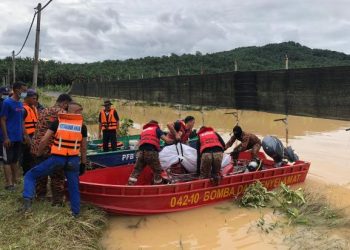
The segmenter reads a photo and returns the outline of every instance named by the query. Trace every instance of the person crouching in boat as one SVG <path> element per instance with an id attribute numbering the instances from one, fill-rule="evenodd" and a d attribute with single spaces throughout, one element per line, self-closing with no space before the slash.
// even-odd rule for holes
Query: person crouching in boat
<path id="1" fill-rule="evenodd" d="M 139 176 L 145 167 L 148 166 L 152 168 L 153 174 L 153 184 L 162 184 L 161 171 L 162 171 L 159 159 L 160 143 L 160 139 L 164 140 L 166 143 L 170 143 L 170 140 L 166 137 L 164 133 L 160 128 L 157 121 L 152 120 L 143 126 L 143 131 L 141 132 L 138 153 L 137 151 L 136 158 L 137 158 L 134 169 L 130 176 L 128 181 L 128 185 L 133 185 L 136 183 Z"/>
<path id="2" fill-rule="evenodd" d="M 183 120 L 178 120 L 172 123 L 168 123 L 167 126 L 169 130 L 169 132 L 167 136 L 170 142 L 166 144 L 172 144 L 176 142 L 180 142 L 186 144 L 187 144 L 190 135 L 194 126 L 195 122 L 195 118 L 192 116 L 188 116 Z"/>
<path id="3" fill-rule="evenodd" d="M 247 150 L 251 150 L 251 152 L 252 160 L 259 161 L 259 157 L 258 154 L 261 147 L 261 140 L 255 135 L 251 133 L 245 132 L 243 131 L 241 127 L 237 125 L 233 129 L 233 134 L 229 141 L 227 142 L 225 146 L 225 150 L 231 147 L 236 140 L 241 141 L 241 144 L 240 144 L 234 148 L 233 152 L 231 154 L 232 160 L 237 160 L 240 152 L 243 152 Z"/>
<path id="4" fill-rule="evenodd" d="M 225 147 L 225 143 L 219 134 L 215 132 L 213 128 L 202 126 L 197 134 L 199 138 L 197 146 L 198 155 L 198 159 L 200 159 L 200 174 L 199 178 L 202 179 L 213 177 L 214 184 L 218 185 L 221 178 L 220 172 L 224 149 Z"/>
<path id="5" fill-rule="evenodd" d="M 63 169 L 66 177 L 72 213 L 74 217 L 78 217 L 80 210 L 79 175 L 84 173 L 86 161 L 87 141 L 87 129 L 83 122 L 83 117 L 81 114 L 83 109 L 81 105 L 77 103 L 71 102 L 68 106 L 68 113 L 62 113 L 58 115 L 58 120 L 52 122 L 44 137 L 43 137 L 39 146 L 37 156 L 40 156 L 51 138 L 54 134 L 54 141 L 51 147 L 51 156 L 47 159 L 34 167 L 27 172 L 24 177 L 23 205 L 22 212 L 26 213 L 31 212 L 32 203 L 35 193 L 35 188 L 36 180 L 40 177 L 49 175 L 58 169 Z"/>

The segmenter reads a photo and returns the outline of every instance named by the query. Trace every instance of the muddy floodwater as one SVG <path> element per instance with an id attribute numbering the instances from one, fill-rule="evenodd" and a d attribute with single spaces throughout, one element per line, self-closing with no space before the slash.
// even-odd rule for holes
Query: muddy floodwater
<path id="1" fill-rule="evenodd" d="M 273 221 L 274 217 L 271 210 L 267 209 L 260 210 L 241 208 L 231 202 L 224 202 L 209 206 L 183 212 L 160 215 L 139 217 L 135 216 L 110 216 L 110 223 L 102 241 L 103 246 L 108 249 L 254 249 L 310 249 L 314 248 L 323 249 L 332 249 L 334 244 L 334 248 L 343 249 L 350 249 L 348 241 L 350 237 L 349 229 L 336 229 L 325 232 L 312 232 L 304 228 L 283 227 L 268 234 L 262 232 L 256 225 L 256 221 L 263 215 Z M 350 197 L 350 133 L 344 130 L 350 126 L 350 122 L 295 116 L 289 116 L 289 143 L 295 150 L 301 159 L 312 162 L 307 181 L 299 186 L 325 194 L 333 205 L 340 208 L 347 207 L 346 211 L 349 217 Z M 138 133 L 140 126 L 150 119 L 158 120 L 162 128 L 166 128 L 166 123 L 188 115 L 193 115 L 196 119 L 196 129 L 203 124 L 214 127 L 223 137 L 227 141 L 232 128 L 236 122 L 236 118 L 232 115 L 224 114 L 235 110 L 224 109 L 200 111 L 182 111 L 174 108 L 162 107 L 146 107 L 130 105 L 119 105 L 117 107 L 120 116 L 133 119 L 136 123 L 132 133 Z M 240 124 L 244 130 L 256 133 L 261 138 L 266 135 L 275 135 L 285 142 L 285 127 L 283 123 L 272 120 L 285 117 L 283 115 L 250 111 L 238 111 Z"/>

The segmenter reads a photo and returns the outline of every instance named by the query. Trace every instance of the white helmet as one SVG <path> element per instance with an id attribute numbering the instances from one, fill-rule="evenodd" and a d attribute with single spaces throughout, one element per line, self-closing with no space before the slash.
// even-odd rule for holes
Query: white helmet
<path id="1" fill-rule="evenodd" d="M 250 162 L 247 167 L 250 172 L 256 171 L 258 167 L 258 165 L 257 161 L 254 160 Z"/>

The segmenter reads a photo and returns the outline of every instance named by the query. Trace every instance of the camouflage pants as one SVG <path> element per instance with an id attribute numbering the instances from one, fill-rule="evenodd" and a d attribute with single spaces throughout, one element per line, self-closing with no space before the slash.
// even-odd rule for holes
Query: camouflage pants
<path id="1" fill-rule="evenodd" d="M 261 144 L 259 143 L 257 143 L 252 146 L 253 147 L 246 149 L 249 150 L 250 150 L 252 159 L 259 159 L 259 153 L 261 146 Z M 240 151 L 233 151 L 231 154 L 231 156 L 233 160 L 237 160 L 239 156 Z"/>
<path id="2" fill-rule="evenodd" d="M 50 184 L 52 195 L 52 203 L 55 204 L 60 204 L 63 202 L 64 194 L 64 187 L 65 179 L 64 170 L 62 169 L 58 169 L 51 175 L 50 176 L 51 183 Z M 36 197 L 40 198 L 44 198 L 47 194 L 47 190 L 48 176 L 44 176 L 44 177 L 39 178 L 36 183 Z M 36 164 L 34 165 L 37 165 L 47 159 L 45 158 L 40 158 L 36 160 Z"/>
<path id="3" fill-rule="evenodd" d="M 220 179 L 220 175 L 221 165 L 223 157 L 223 153 L 221 152 L 215 152 L 213 153 L 203 153 L 201 156 L 200 174 L 200 178 L 202 179 L 209 178 L 213 177 L 216 181 Z"/>
<path id="4" fill-rule="evenodd" d="M 162 181 L 161 175 L 161 171 L 162 171 L 159 159 L 159 153 L 156 151 L 138 151 L 136 155 L 137 159 L 136 162 L 134 169 L 129 178 L 129 180 L 128 184 L 131 185 L 135 184 L 137 181 L 137 179 L 145 167 L 147 166 L 151 167 L 151 168 L 153 172 L 153 178 L 154 184 L 160 184 Z"/>

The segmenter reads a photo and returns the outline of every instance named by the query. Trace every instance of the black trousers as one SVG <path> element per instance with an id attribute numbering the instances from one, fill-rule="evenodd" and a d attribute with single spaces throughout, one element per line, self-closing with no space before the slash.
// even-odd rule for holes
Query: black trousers
<path id="1" fill-rule="evenodd" d="M 112 151 L 115 151 L 117 148 L 117 137 L 116 130 L 103 130 L 103 151 L 105 152 L 109 151 L 109 146 L 111 147 Z M 110 142 L 110 146 L 109 144 Z"/>
<path id="2" fill-rule="evenodd" d="M 26 172 L 30 170 L 34 165 L 35 164 L 34 159 L 30 151 L 30 145 L 24 144 L 22 146 L 22 154 L 20 160 L 20 165 L 22 166 L 23 172 L 23 177 L 26 173 Z"/>

